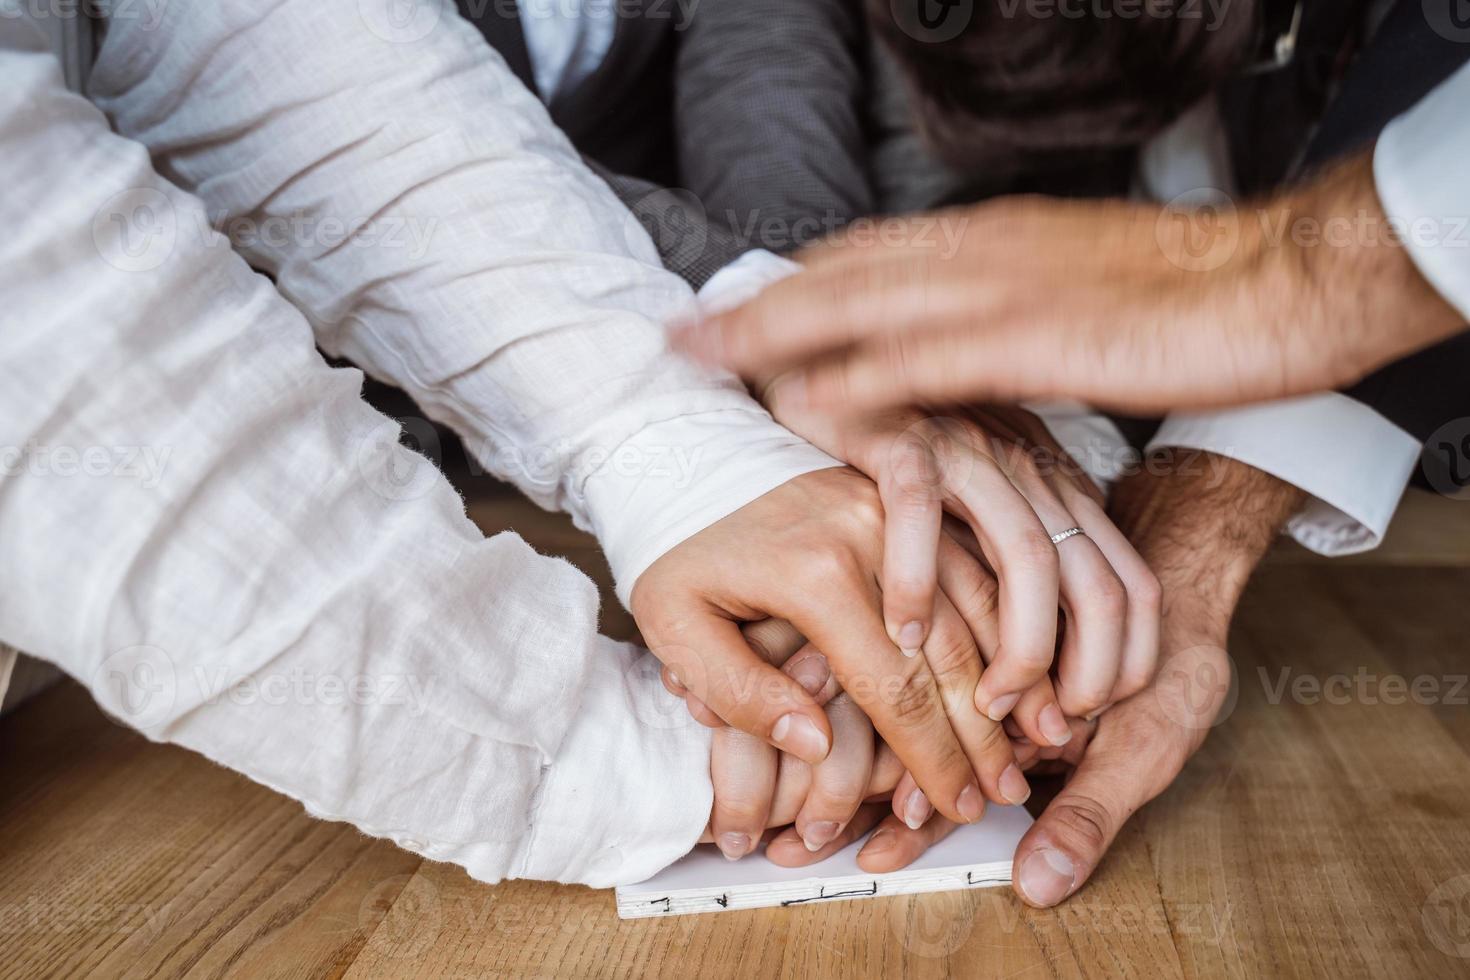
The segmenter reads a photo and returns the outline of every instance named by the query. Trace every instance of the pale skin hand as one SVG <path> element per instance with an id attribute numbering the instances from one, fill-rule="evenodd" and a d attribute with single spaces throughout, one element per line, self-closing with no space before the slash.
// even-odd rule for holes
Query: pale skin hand
<path id="1" fill-rule="evenodd" d="M 695 717 L 715 729 L 710 770 L 716 799 L 705 840 L 713 840 L 731 861 L 746 856 L 756 848 L 766 828 L 795 822 L 791 831 L 807 851 L 819 851 L 842 833 L 879 790 L 891 801 L 893 814 L 912 830 L 922 827 L 934 811 L 911 775 L 903 772 L 895 790 L 894 775 L 902 768 L 892 750 L 879 741 L 875 752 L 872 724 L 850 699 L 841 694 L 824 656 L 786 622 L 769 620 L 743 625 L 744 640 L 757 655 L 792 677 L 827 710 L 834 734 L 833 752 L 813 768 L 738 730 L 729 727 L 664 670 L 664 682 L 671 692 L 684 697 Z M 1062 722 L 1065 736 L 1037 744 L 1024 739 L 1014 744 L 1020 769 L 1034 761 L 1058 758 L 1076 729 L 1085 734 L 1088 725 L 1075 719 Z M 979 545 L 968 531 L 950 526 L 946 531 L 946 547 L 979 554 Z M 972 633 L 993 642 L 998 633 L 993 615 L 989 621 L 967 617 Z M 979 611 L 995 611 L 993 579 L 966 586 L 972 591 L 990 586 L 988 600 L 976 604 Z M 1030 788 L 1019 785 L 1005 790 L 1008 800 L 1022 802 Z M 952 572 L 945 571 L 945 588 L 960 592 Z M 1040 685 L 1053 704 L 1050 680 Z"/>
<path id="2" fill-rule="evenodd" d="M 1103 677 L 1103 683 L 1060 683 L 1071 719 L 1064 716 L 1046 671 L 1053 643 L 1057 606 L 1055 594 L 1041 602 L 1047 634 L 1040 678 L 1022 697 L 1011 716 L 1016 722 L 1018 763 L 1057 757 L 1080 723 L 1075 720 L 1136 692 L 1151 678 L 1157 655 L 1157 586 L 1146 566 L 1102 512 L 1094 486 L 1051 440 L 1040 420 L 1020 410 L 991 409 L 950 416 L 934 435 L 905 416 L 885 417 L 862 427 L 802 424 L 799 432 L 828 450 L 881 471 L 896 440 L 913 436 L 921 449 L 934 450 L 941 438 L 950 444 L 930 462 L 953 476 L 962 472 L 961 495 L 968 500 L 969 473 L 979 464 L 1012 491 L 1027 517 L 1036 520 L 1029 500 L 1060 527 L 1081 523 L 1106 545 L 1092 567 L 1062 559 L 1069 627 L 1063 638 L 1060 678 Z M 818 850 L 842 833 L 869 795 L 866 779 L 874 763 L 873 727 L 857 705 L 839 691 L 825 658 L 786 622 L 767 620 L 742 626 L 747 644 L 766 662 L 781 668 L 826 708 L 836 737 L 831 755 L 816 767 L 809 794 L 796 813 L 794 832 L 808 850 Z M 695 718 L 716 729 L 711 766 L 716 795 L 710 834 L 731 860 L 752 853 L 773 817 L 777 774 L 802 766 L 796 759 L 779 760 L 774 749 L 726 724 L 665 669 L 664 678 L 670 691 L 685 698 Z M 964 561 L 965 553 L 982 558 L 982 546 L 970 530 L 953 525 L 933 532 L 942 555 L 939 582 L 949 594 L 972 597 L 961 603 L 964 621 L 988 665 L 982 682 L 996 673 L 995 655 L 1002 647 L 1000 587 L 979 561 Z M 907 826 L 918 830 L 933 812 L 930 803 L 911 775 L 904 773 L 892 795 L 892 811 Z M 906 501 L 885 497 L 886 562 L 891 559 L 895 524 Z M 1030 794 L 1018 772 L 1007 771 L 1000 776 L 1006 802 L 1021 802 Z M 942 500 L 929 481 L 917 488 L 922 505 L 938 511 Z M 1081 559 L 1098 550 L 1087 537 L 1068 542 L 1071 559 Z M 995 452 L 1025 448 L 1009 459 L 1003 476 L 991 456 L 991 433 L 996 436 Z M 1126 599 L 1107 562 L 1112 560 L 1135 585 Z M 1080 643 L 1079 634 L 1086 627 L 1113 639 L 1113 644 Z M 1007 516 L 981 499 L 979 505 L 992 521 Z M 964 455 L 976 440 L 981 460 Z M 955 500 L 957 511 L 975 523 L 961 500 Z"/>
<path id="3" fill-rule="evenodd" d="M 808 852 L 820 850 L 849 826 L 863 804 L 888 800 L 904 775 L 903 765 L 889 746 L 875 739 L 872 725 L 843 694 L 828 702 L 836 736 L 832 755 L 815 767 L 728 726 L 716 731 L 712 747 L 711 774 L 715 797 L 710 823 L 700 842 L 714 842 L 729 860 L 737 860 L 753 852 L 768 829 L 787 827 Z"/>
<path id="4" fill-rule="evenodd" d="M 894 813 L 916 830 L 934 813 L 927 799 L 889 746 L 877 740 L 869 718 L 839 689 L 824 656 L 802 638 L 790 624 L 774 619 L 744 625 L 741 630 L 752 651 L 793 678 L 826 709 L 835 735 L 832 752 L 814 767 L 745 733 L 729 727 L 664 671 L 664 683 L 672 693 L 685 697 L 695 718 L 716 729 L 712 742 L 711 767 L 714 801 L 710 822 L 701 842 L 714 842 L 730 861 L 753 853 L 768 828 L 789 826 L 808 851 L 817 851 L 839 836 L 864 804 L 892 799 Z M 1019 768 L 1002 774 L 1001 783 L 1009 801 L 1023 802 L 1030 793 Z M 1022 748 L 1028 760 L 1035 757 L 1038 746 Z"/>
<path id="5" fill-rule="evenodd" d="M 889 747 L 876 743 L 871 721 L 847 696 L 840 693 L 824 656 L 808 644 L 790 624 L 777 620 L 766 620 L 741 627 L 747 643 L 762 658 L 798 681 L 827 711 L 834 735 L 832 752 L 820 763 L 812 767 L 737 729 L 725 726 L 664 672 L 664 682 L 673 693 L 685 696 L 695 717 L 716 728 L 711 749 L 711 774 L 715 802 L 704 841 L 713 840 L 728 859 L 737 860 L 754 851 L 767 828 L 793 824 L 811 850 L 818 848 L 837 836 L 866 798 L 890 794 L 903 767 Z"/>
<path id="6" fill-rule="evenodd" d="M 833 728 L 812 694 L 749 649 L 737 624 L 771 618 L 786 620 L 825 654 L 838 681 L 905 764 L 936 809 L 952 820 L 969 823 L 982 815 L 986 797 L 1007 802 L 1024 782 L 1003 729 L 973 706 L 982 665 L 963 615 L 950 601 L 939 604 L 929 657 L 905 657 L 885 634 L 878 578 L 882 551 L 883 515 L 876 488 L 855 470 L 829 469 L 797 477 L 680 544 L 653 564 L 635 583 L 631 606 L 645 640 L 685 690 L 725 722 L 815 765 L 828 757 Z"/>
<path id="7" fill-rule="evenodd" d="M 1465 321 L 1420 275 L 1402 245 L 1380 236 L 1357 235 L 1304 248 L 1299 236 L 1271 234 L 1299 218 L 1352 223 L 1367 214 L 1367 227 L 1386 227 L 1367 152 L 1300 187 L 1270 200 L 1206 218 L 1141 204 L 1010 197 L 947 214 L 946 221 L 964 223 L 961 245 L 953 255 L 917 233 L 904 242 L 826 245 L 803 254 L 806 273 L 779 282 L 742 307 L 675 328 L 673 345 L 705 361 L 720 362 L 751 378 L 779 377 L 768 394 L 777 406 L 843 412 L 867 411 L 907 404 L 1075 398 L 1106 408 L 1143 414 L 1235 404 L 1343 387 L 1382 365 L 1462 330 Z"/>
<path id="8" fill-rule="evenodd" d="M 969 623 L 987 666 L 976 694 L 976 706 L 995 721 L 1014 716 L 1025 736 L 1041 745 L 1061 745 L 1071 736 L 1066 716 L 1087 717 L 1139 690 L 1151 678 L 1157 659 L 1159 589 L 1150 570 L 1105 514 L 1098 490 L 1053 440 L 1040 419 L 1018 408 L 954 408 L 937 415 L 911 407 L 849 418 L 792 409 L 776 411 L 781 424 L 869 475 L 877 484 L 885 513 L 883 596 L 886 625 L 897 646 L 923 646 L 940 582 L 940 553 L 954 546 L 940 530 L 946 512 L 962 521 L 973 534 L 954 534 L 993 570 L 982 581 L 950 582 L 945 588 L 952 596 L 968 586 L 982 597 L 964 607 L 991 611 Z M 1048 675 L 1056 648 L 1059 605 L 1066 615 L 1055 691 Z M 1088 533 L 1053 546 L 1051 534 L 1079 526 Z"/>

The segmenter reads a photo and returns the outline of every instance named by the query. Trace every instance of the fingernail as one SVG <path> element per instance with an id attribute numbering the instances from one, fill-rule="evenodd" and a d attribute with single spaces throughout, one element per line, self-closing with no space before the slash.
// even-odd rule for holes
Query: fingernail
<path id="1" fill-rule="evenodd" d="M 885 828 L 878 831 L 871 836 L 867 843 L 862 849 L 862 854 L 871 855 L 885 852 L 891 849 L 897 841 L 893 831 Z"/>
<path id="2" fill-rule="evenodd" d="M 827 684 L 831 676 L 830 666 L 824 655 L 812 654 L 789 667 L 789 675 L 798 682 L 807 693 L 816 696 Z"/>
<path id="3" fill-rule="evenodd" d="M 1112 707 L 1109 703 L 1085 716 L 1084 720 L 1089 722 L 1093 721 Z"/>
<path id="4" fill-rule="evenodd" d="M 772 741 L 780 748 L 811 764 L 819 763 L 827 756 L 829 747 L 827 738 L 808 717 L 798 713 L 791 713 L 781 717 L 772 729 Z"/>
<path id="5" fill-rule="evenodd" d="M 917 621 L 911 621 L 900 628 L 895 637 L 895 642 L 906 654 L 911 655 L 908 651 L 916 651 L 921 648 L 925 637 L 924 625 Z"/>
<path id="6" fill-rule="evenodd" d="M 905 824 L 911 829 L 916 830 L 922 827 L 932 812 L 932 807 L 922 789 L 915 788 L 909 795 L 904 804 L 902 817 Z"/>
<path id="7" fill-rule="evenodd" d="M 683 688 L 684 686 L 676 673 L 671 670 L 669 672 L 669 678 L 672 684 L 677 687 Z"/>
<path id="8" fill-rule="evenodd" d="M 992 700 L 985 713 L 992 721 L 999 722 L 1003 721 L 1019 701 L 1020 693 L 1013 693 L 1000 696 Z"/>
<path id="9" fill-rule="evenodd" d="M 1066 744 L 1072 737 L 1072 732 L 1058 706 L 1054 704 L 1047 704 L 1038 715 L 1038 725 L 1053 746 L 1060 746 Z"/>
<path id="10" fill-rule="evenodd" d="M 822 821 L 808 824 L 802 834 L 803 842 L 808 851 L 814 852 L 818 851 L 832 841 L 837 835 L 841 827 L 837 822 L 829 821 Z"/>
<path id="11" fill-rule="evenodd" d="M 1051 848 L 1038 848 L 1023 861 L 1020 870 L 1019 885 L 1023 893 L 1033 904 L 1043 907 L 1051 907 L 1063 900 L 1071 891 L 1075 881 L 1075 870 L 1072 861 L 1063 853 Z"/>
<path id="12" fill-rule="evenodd" d="M 959 813 L 966 823 L 972 823 L 978 820 L 984 814 L 985 802 L 976 784 L 972 782 L 966 786 L 957 799 L 956 808 Z"/>
<path id="13" fill-rule="evenodd" d="M 727 860 L 734 861 L 743 857 L 749 849 L 750 839 L 747 834 L 731 832 L 720 835 L 718 841 L 718 846 Z"/>
<path id="14" fill-rule="evenodd" d="M 1013 763 L 1004 770 L 999 779 L 999 788 L 1002 795 L 1007 801 L 1014 805 L 1021 805 L 1029 798 L 1031 790 L 1027 781 L 1017 766 Z"/>

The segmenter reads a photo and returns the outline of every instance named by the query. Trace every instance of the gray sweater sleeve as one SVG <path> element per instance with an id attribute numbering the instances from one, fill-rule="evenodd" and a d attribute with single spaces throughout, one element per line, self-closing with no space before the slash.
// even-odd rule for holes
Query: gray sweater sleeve
<path id="1" fill-rule="evenodd" d="M 711 221 L 745 245 L 785 253 L 875 209 L 866 163 L 865 105 L 865 31 L 861 6 L 853 0 L 704 0 L 679 38 L 676 69 L 675 111 L 682 179 L 708 210 Z"/>

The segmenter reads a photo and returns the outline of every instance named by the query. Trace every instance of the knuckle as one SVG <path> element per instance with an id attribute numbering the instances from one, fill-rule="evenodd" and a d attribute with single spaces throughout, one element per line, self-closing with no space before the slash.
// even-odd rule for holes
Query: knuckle
<path id="1" fill-rule="evenodd" d="M 997 440 L 993 449 L 993 454 L 1013 476 L 1033 486 L 1041 483 L 1041 475 L 1034 452 L 1025 446 L 1011 440 Z"/>
<path id="2" fill-rule="evenodd" d="M 846 816 L 858 806 L 864 795 L 867 772 L 858 773 L 853 766 L 841 768 L 825 764 L 816 767 L 812 786 L 805 805 L 808 811 L 839 814 Z"/>
<path id="3" fill-rule="evenodd" d="M 942 481 L 939 476 L 912 472 L 903 475 L 890 474 L 892 481 L 883 494 L 883 502 L 886 508 L 886 515 L 890 520 L 898 513 L 910 514 L 915 511 L 922 514 L 936 506 L 943 496 Z"/>
<path id="4" fill-rule="evenodd" d="M 1082 604 L 1093 614 L 1111 621 L 1120 620 L 1126 615 L 1128 597 L 1122 582 L 1110 570 L 1091 576 L 1081 598 Z"/>
<path id="5" fill-rule="evenodd" d="M 640 608 L 635 601 L 634 607 L 635 617 L 645 636 L 654 644 L 677 644 L 681 638 L 687 635 L 693 625 L 695 617 L 685 610 L 674 605 L 650 600 Z"/>
<path id="6" fill-rule="evenodd" d="M 966 611 L 972 618 L 989 619 L 999 614 L 999 586 L 996 580 L 975 570 L 974 575 L 966 575 L 963 580 L 956 585 L 955 592 L 945 591 L 957 608 Z"/>
<path id="7" fill-rule="evenodd" d="M 915 657 L 904 673 L 895 676 L 887 701 L 890 714 L 895 723 L 904 728 L 917 728 L 927 726 L 932 720 L 938 708 L 938 695 L 932 676 L 926 671 L 919 668 L 920 657 Z"/>
<path id="8" fill-rule="evenodd" d="M 936 679 L 941 682 L 958 675 L 978 675 L 977 665 L 979 661 L 978 652 L 972 640 L 963 630 L 943 629 L 935 630 L 924 647 L 924 655 Z"/>
<path id="9" fill-rule="evenodd" d="M 925 438 L 919 432 L 909 432 L 897 438 L 889 458 L 888 474 L 895 488 L 902 489 L 918 486 L 928 487 L 937 482 L 937 462 Z"/>
<path id="10" fill-rule="evenodd" d="M 776 652 L 771 642 L 762 633 L 752 630 L 747 630 L 744 635 L 746 643 L 757 656 L 768 662 L 773 662 L 776 658 Z"/>
<path id="11" fill-rule="evenodd" d="M 1010 661 L 1008 667 L 1010 674 L 1010 679 L 1013 686 L 1027 689 L 1046 680 L 1048 676 L 1051 664 L 1050 660 L 1043 661 L 1040 657 L 1029 657 L 1024 659 Z"/>
<path id="12" fill-rule="evenodd" d="M 721 825 L 754 823 L 762 820 L 768 803 L 759 792 L 744 786 L 716 787 L 715 809 L 718 816 L 714 822 Z"/>
<path id="13" fill-rule="evenodd" d="M 857 576 L 858 562 L 851 550 L 834 542 L 825 542 L 808 548 L 802 559 L 800 575 L 800 580 L 809 587 L 819 590 L 830 589 L 834 583 L 849 583 Z"/>
<path id="14" fill-rule="evenodd" d="M 912 621 L 925 621 L 931 619 L 934 605 L 935 582 L 926 582 L 907 574 L 896 575 L 886 572 L 882 583 L 884 617 L 890 623 L 903 624 Z"/>
<path id="15" fill-rule="evenodd" d="M 884 594 L 890 605 L 895 605 L 919 607 L 923 616 L 929 616 L 933 603 L 933 597 L 937 587 L 937 574 L 931 564 L 894 563 L 890 559 L 885 565 L 882 582 Z"/>
<path id="16" fill-rule="evenodd" d="M 868 484 L 863 487 L 862 491 L 853 495 L 849 510 L 855 524 L 864 534 L 871 536 L 881 532 L 884 526 L 885 510 L 876 487 Z"/>
<path id="17" fill-rule="evenodd" d="M 1136 694 L 1143 690 L 1152 678 L 1152 672 L 1140 669 L 1129 669 L 1120 676 L 1116 689 L 1116 700 L 1120 701 Z"/>
<path id="18" fill-rule="evenodd" d="M 988 721 L 981 727 L 976 738 L 975 749 L 979 758 L 993 761 L 1002 760 L 1007 764 L 1011 761 L 1013 754 L 1011 744 L 1003 725 Z"/>
<path id="19" fill-rule="evenodd" d="M 764 660 L 778 666 L 789 660 L 804 644 L 804 637 L 787 620 L 772 618 L 748 624 L 741 628 L 744 638 L 753 651 Z"/>
<path id="20" fill-rule="evenodd" d="M 1141 614 L 1156 619 L 1160 616 L 1162 607 L 1162 587 L 1154 572 L 1145 566 L 1137 575 L 1133 576 L 1128 586 L 1129 597 Z"/>
<path id="21" fill-rule="evenodd" d="M 1090 797 L 1075 794 L 1063 800 L 1058 800 L 1048 812 L 1058 830 L 1090 860 L 1103 851 L 1111 840 L 1113 821 L 1110 811 L 1100 802 Z"/>
<path id="22" fill-rule="evenodd" d="M 1086 717 L 1106 705 L 1110 690 L 1097 690 L 1059 683 L 1057 691 L 1058 701 L 1066 715 L 1073 717 Z"/>
<path id="23" fill-rule="evenodd" d="M 1032 641 L 1002 649 L 997 659 L 1004 662 L 1008 669 L 1019 671 L 1030 677 L 1038 679 L 1050 669 L 1055 658 L 1055 649 L 1032 639 Z"/>

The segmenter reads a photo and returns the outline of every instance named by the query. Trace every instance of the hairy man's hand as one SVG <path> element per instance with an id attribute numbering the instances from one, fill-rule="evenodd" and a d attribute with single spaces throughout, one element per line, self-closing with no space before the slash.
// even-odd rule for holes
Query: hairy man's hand
<path id="1" fill-rule="evenodd" d="M 1302 492 L 1262 472 L 1232 460 L 1220 459 L 1222 477 L 1175 473 L 1158 476 L 1143 474 L 1124 481 L 1114 494 L 1114 515 L 1159 577 L 1164 593 L 1160 673 L 1149 688 L 1103 715 L 1067 786 L 1050 804 L 1019 845 L 1013 871 L 1017 893 L 1030 904 L 1049 908 L 1076 892 L 1092 874 L 1126 821 L 1141 807 L 1168 787 L 1213 727 L 1230 686 L 1231 663 L 1226 652 L 1228 625 L 1247 581 L 1289 517 L 1301 506 Z"/>
<path id="2" fill-rule="evenodd" d="M 1189 211 L 1136 203 L 1010 197 L 946 213 L 940 219 L 963 227 L 960 247 L 952 253 L 935 248 L 919 231 L 933 216 L 914 219 L 915 234 L 861 244 L 837 242 L 803 255 L 806 272 L 775 284 L 746 305 L 675 329 L 675 346 L 755 378 L 779 377 L 767 395 L 774 405 L 850 412 L 926 402 L 1075 398 L 1106 408 L 1143 413 L 1255 401 L 1344 386 L 1385 364 L 1463 329 L 1464 321 L 1419 272 L 1402 244 L 1391 234 L 1374 183 L 1369 152 L 1272 199 L 1235 209 Z M 1315 227 L 1320 242 L 1299 232 Z"/>

